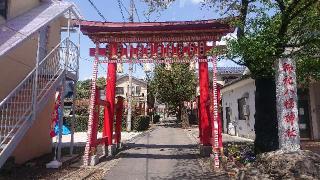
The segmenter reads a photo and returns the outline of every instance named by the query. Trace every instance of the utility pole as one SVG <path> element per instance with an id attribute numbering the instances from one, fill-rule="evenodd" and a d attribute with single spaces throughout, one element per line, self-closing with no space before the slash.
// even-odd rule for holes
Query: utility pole
<path id="1" fill-rule="evenodd" d="M 131 61 L 132 61 L 132 57 L 130 56 L 129 55 L 130 60 L 129 61 L 129 83 L 128 100 L 128 106 L 127 123 L 127 131 L 131 131 L 132 109 L 132 81 L 133 65 Z M 129 21 L 132 22 L 134 21 L 134 0 L 130 0 L 130 14 Z M 131 43 L 129 43 L 129 47 L 128 49 L 130 54 Z"/>

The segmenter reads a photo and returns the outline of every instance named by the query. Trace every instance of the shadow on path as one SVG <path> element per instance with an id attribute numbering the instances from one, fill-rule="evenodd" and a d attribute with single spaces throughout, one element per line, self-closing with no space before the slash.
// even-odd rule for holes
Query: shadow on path
<path id="1" fill-rule="evenodd" d="M 110 169 L 109 173 L 105 177 L 105 179 L 116 180 L 145 180 L 162 179 L 183 180 L 196 179 L 194 180 L 203 179 L 229 179 L 226 174 L 213 173 L 207 168 L 203 168 L 200 163 L 200 159 L 198 145 L 193 143 L 189 138 L 185 131 L 178 126 L 175 122 L 171 123 L 168 123 L 157 125 L 155 129 L 151 132 L 131 143 L 127 143 L 123 152 L 119 154 L 120 161 L 117 165 Z"/>

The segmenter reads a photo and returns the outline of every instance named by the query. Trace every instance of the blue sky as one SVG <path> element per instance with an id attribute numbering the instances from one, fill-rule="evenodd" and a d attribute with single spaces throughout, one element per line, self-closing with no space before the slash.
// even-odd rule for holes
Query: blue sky
<path id="1" fill-rule="evenodd" d="M 209 9 L 201 7 L 200 0 L 177 0 L 171 4 L 169 8 L 165 10 L 158 13 L 153 14 L 150 19 L 152 21 L 168 21 L 191 20 L 197 20 L 206 19 L 219 18 L 219 14 L 216 13 Z M 92 71 L 93 57 L 89 57 L 89 48 L 94 47 L 94 45 L 88 37 L 81 35 L 80 70 L 80 80 L 92 78 Z M 108 21 L 123 21 L 121 13 L 118 4 L 118 0 L 92 0 L 97 7 Z M 88 0 L 72 0 L 79 8 L 81 13 L 86 20 L 102 21 L 102 19 L 90 4 Z M 147 6 L 140 0 L 135 0 L 137 10 L 141 21 L 147 21 L 143 14 L 147 10 Z M 142 69 L 139 65 L 135 65 L 134 72 L 134 76 L 141 78 L 145 77 Z M 102 64 L 99 68 L 99 76 L 106 76 L 106 64 Z M 230 62 L 225 61 L 219 62 L 219 66 L 229 66 L 232 64 Z M 122 0 L 123 4 L 128 9 L 130 0 Z M 128 17 L 128 13 L 123 9 L 123 13 L 126 19 L 126 21 Z M 127 65 L 124 65 L 124 73 L 127 73 L 128 67 Z M 137 15 L 135 15 L 135 21 L 138 21 Z"/>

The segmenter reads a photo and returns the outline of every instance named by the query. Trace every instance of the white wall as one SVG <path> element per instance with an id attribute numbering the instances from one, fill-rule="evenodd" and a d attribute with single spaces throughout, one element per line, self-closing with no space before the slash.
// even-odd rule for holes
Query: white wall
<path id="1" fill-rule="evenodd" d="M 230 120 L 231 122 L 235 122 L 236 135 L 247 138 L 254 139 L 255 137 L 254 126 L 255 118 L 254 120 L 255 106 L 255 87 L 254 80 L 250 78 L 248 78 L 235 83 L 225 87 L 221 89 L 222 102 L 223 112 L 223 124 L 224 132 L 227 132 L 227 126 L 226 111 L 226 107 L 230 107 L 231 109 L 231 113 Z M 245 94 L 249 95 L 247 99 L 246 100 L 246 104 L 249 105 L 250 113 L 247 119 L 248 120 L 239 120 L 238 109 L 238 99 L 242 98 Z"/>

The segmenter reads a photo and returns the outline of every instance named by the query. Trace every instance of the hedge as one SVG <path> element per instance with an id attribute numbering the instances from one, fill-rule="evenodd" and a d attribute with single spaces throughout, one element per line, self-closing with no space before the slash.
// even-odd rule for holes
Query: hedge
<path id="1" fill-rule="evenodd" d="M 148 129 L 149 127 L 150 121 L 150 117 L 148 116 L 138 116 L 132 119 L 133 120 L 132 125 L 132 129 L 138 131 L 144 131 Z"/>
<path id="2" fill-rule="evenodd" d="M 153 119 L 153 123 L 158 123 L 160 120 L 160 115 L 154 115 Z"/>
<path id="3" fill-rule="evenodd" d="M 132 121 L 132 130 L 139 131 L 143 131 L 148 129 L 149 127 L 150 120 L 149 116 L 138 116 L 134 113 L 133 112 Z M 76 115 L 76 118 L 74 123 L 75 131 L 76 132 L 85 132 L 87 131 L 88 123 L 89 116 L 80 115 L 82 116 L 80 116 Z M 103 114 L 101 113 L 100 112 L 98 130 L 101 131 L 102 131 L 103 125 Z M 71 126 L 71 121 L 72 117 L 64 117 L 64 123 L 69 129 Z M 126 125 L 127 117 L 125 114 L 122 119 L 122 131 L 126 131 Z"/>
<path id="4" fill-rule="evenodd" d="M 86 132 L 87 130 L 88 125 L 88 121 L 89 117 L 87 116 L 76 116 L 75 123 L 74 121 L 75 132 Z M 71 126 L 71 121 L 72 117 L 65 117 L 64 119 L 65 119 L 64 123 L 69 129 Z M 98 127 L 99 131 L 102 131 L 103 123 L 102 125 L 103 120 L 103 116 L 100 116 L 99 119 L 99 123 Z"/>

